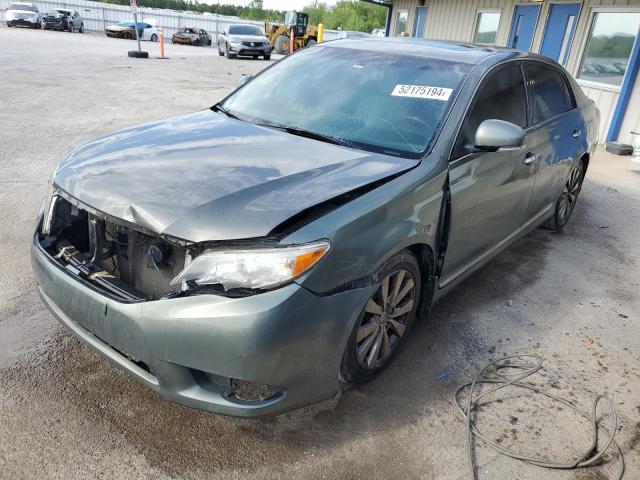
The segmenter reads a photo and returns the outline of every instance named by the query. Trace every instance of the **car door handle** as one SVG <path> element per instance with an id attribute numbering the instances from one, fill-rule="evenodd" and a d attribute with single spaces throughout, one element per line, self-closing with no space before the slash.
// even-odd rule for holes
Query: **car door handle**
<path id="1" fill-rule="evenodd" d="M 582 135 L 582 131 L 577 129 L 575 129 L 572 134 L 572 137 L 577 139 L 578 138 Z"/>
<path id="2" fill-rule="evenodd" d="M 537 156 L 534 154 L 530 154 L 532 153 L 526 155 L 522 162 L 522 163 L 527 166 L 532 164 L 537 161 Z"/>

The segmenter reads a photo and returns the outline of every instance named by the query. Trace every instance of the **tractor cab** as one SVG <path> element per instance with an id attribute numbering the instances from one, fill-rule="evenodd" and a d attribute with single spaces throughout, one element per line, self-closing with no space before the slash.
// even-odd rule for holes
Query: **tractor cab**
<path id="1" fill-rule="evenodd" d="M 293 28 L 295 37 L 302 37 L 307 34 L 307 30 L 309 18 L 308 14 L 301 12 L 290 11 L 285 13 L 285 26 L 288 28 Z"/>

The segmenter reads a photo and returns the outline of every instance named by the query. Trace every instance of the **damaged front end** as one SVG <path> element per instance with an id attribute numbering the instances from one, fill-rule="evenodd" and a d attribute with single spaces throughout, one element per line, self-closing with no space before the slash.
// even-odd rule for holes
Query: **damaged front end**
<path id="1" fill-rule="evenodd" d="M 166 298 L 180 293 L 183 285 L 171 283 L 184 269 L 190 258 L 188 247 L 184 242 L 174 242 L 141 230 L 95 212 L 55 192 L 51 197 L 43 216 L 42 225 L 37 234 L 40 247 L 56 263 L 110 297 L 123 302 L 137 302 Z"/>

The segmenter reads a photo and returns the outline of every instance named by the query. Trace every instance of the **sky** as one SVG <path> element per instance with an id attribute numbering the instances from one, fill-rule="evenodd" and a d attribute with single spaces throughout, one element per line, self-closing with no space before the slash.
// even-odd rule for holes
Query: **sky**
<path id="1" fill-rule="evenodd" d="M 280 10 L 300 10 L 312 0 L 264 0 L 264 8 Z M 204 3 L 209 3 L 232 4 L 245 6 L 249 4 L 251 0 L 204 0 Z M 325 3 L 330 4 L 335 4 L 335 0 L 321 0 Z"/>

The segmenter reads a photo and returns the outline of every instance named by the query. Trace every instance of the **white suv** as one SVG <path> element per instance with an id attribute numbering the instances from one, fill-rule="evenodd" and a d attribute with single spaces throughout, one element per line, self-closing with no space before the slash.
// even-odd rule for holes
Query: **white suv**
<path id="1" fill-rule="evenodd" d="M 6 22 L 8 27 L 19 26 L 25 26 L 33 28 L 40 28 L 42 18 L 38 8 L 35 3 L 11 3 L 6 12 Z"/>

